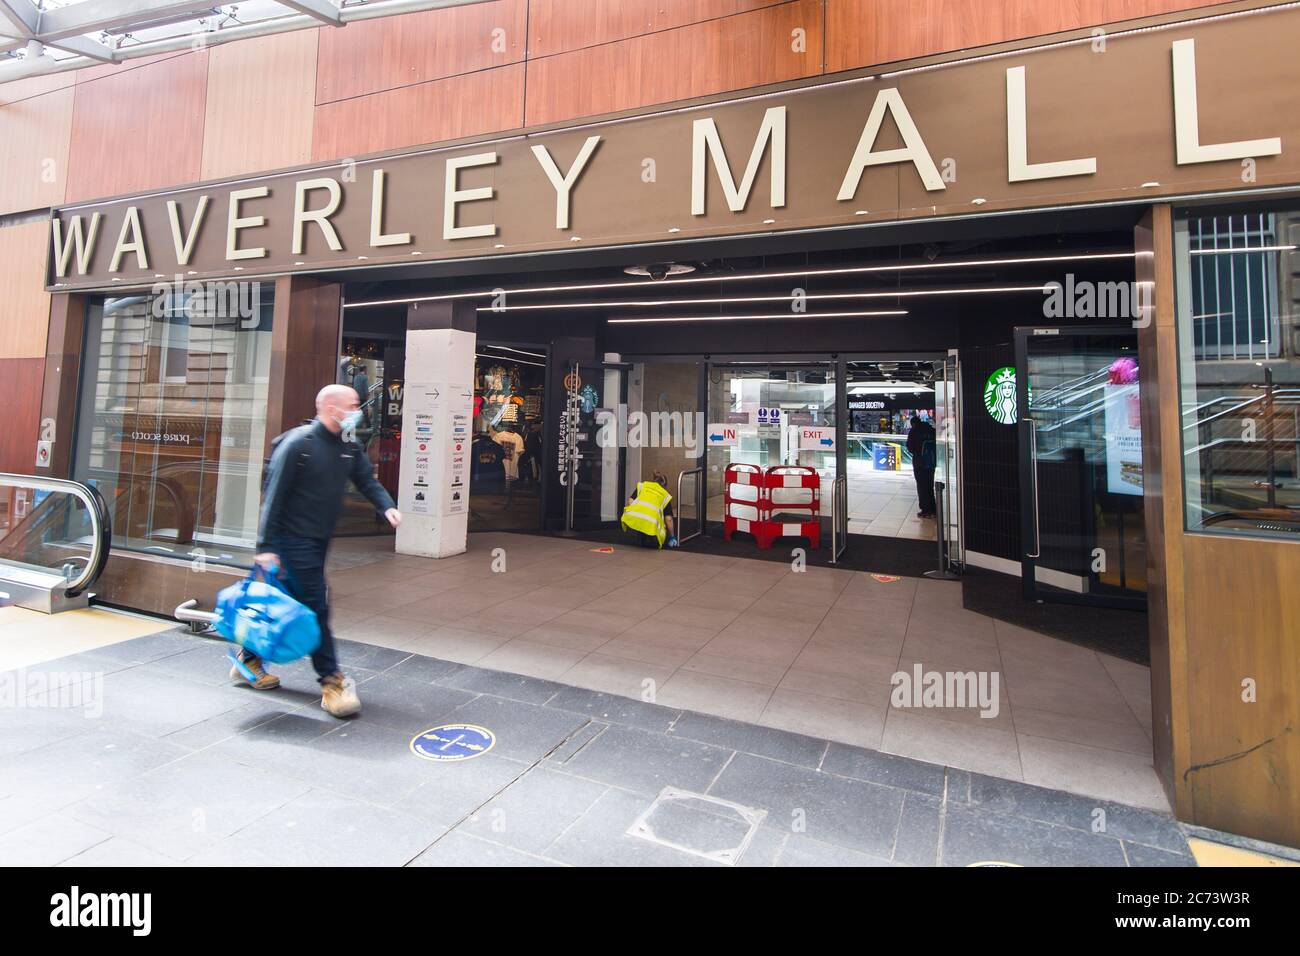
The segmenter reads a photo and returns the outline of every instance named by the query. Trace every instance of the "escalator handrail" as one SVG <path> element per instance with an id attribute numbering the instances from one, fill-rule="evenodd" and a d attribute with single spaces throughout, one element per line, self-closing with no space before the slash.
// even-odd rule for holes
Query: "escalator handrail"
<path id="1" fill-rule="evenodd" d="M 68 583 L 65 593 L 68 598 L 76 597 L 93 585 L 102 572 L 108 560 L 112 541 L 111 518 L 104 498 L 96 488 L 71 480 L 4 473 L 0 473 L 0 486 L 15 487 L 44 492 L 60 492 L 73 495 L 85 503 L 91 523 L 93 542 L 91 556 L 82 572 Z"/>

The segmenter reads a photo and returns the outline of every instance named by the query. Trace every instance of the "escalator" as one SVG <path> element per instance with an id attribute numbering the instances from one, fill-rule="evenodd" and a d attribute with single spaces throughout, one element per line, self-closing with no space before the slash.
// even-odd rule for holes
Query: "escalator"
<path id="1" fill-rule="evenodd" d="M 88 604 L 92 589 L 107 563 L 112 542 L 111 520 L 105 501 L 96 489 L 73 481 L 0 473 L 0 605 L 13 605 L 51 614 Z"/>

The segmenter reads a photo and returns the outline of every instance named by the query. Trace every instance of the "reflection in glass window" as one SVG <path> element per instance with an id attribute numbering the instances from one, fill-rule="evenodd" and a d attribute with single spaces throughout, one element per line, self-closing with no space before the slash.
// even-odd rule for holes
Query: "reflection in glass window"
<path id="1" fill-rule="evenodd" d="M 1187 525 L 1193 531 L 1291 537 L 1300 535 L 1300 323 L 1300 289 L 1293 277 L 1300 267 L 1295 244 L 1300 235 L 1300 209 L 1203 214 L 1200 210 L 1187 210 L 1178 218 L 1176 239 L 1182 428 Z"/>
<path id="2" fill-rule="evenodd" d="M 89 303 L 73 477 L 98 486 L 111 509 L 115 547 L 224 563 L 246 563 L 255 545 L 265 443 L 274 287 L 269 283 L 187 283 L 184 289 L 161 286 L 152 293 L 101 299 Z"/>

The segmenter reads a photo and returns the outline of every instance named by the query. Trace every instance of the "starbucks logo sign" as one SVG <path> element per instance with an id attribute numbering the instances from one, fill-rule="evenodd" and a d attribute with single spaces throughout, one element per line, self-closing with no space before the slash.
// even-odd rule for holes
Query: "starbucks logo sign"
<path id="1" fill-rule="evenodd" d="M 1011 365 L 995 370 L 989 377 L 984 388 L 983 397 L 986 408 L 991 417 L 1000 424 L 1011 425 L 1017 421 L 1017 403 L 1016 370 Z"/>

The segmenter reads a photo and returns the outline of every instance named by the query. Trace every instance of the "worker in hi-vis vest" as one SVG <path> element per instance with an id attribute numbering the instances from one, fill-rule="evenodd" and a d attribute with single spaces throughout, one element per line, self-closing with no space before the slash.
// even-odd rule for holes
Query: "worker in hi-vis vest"
<path id="1" fill-rule="evenodd" d="M 639 544 L 646 547 L 655 546 L 662 548 L 666 541 L 669 548 L 678 548 L 678 540 L 675 534 L 672 507 L 672 497 L 666 489 L 667 479 L 663 473 L 656 471 L 651 480 L 638 482 L 634 496 L 630 498 L 622 516 L 622 528 L 637 539 Z"/>

